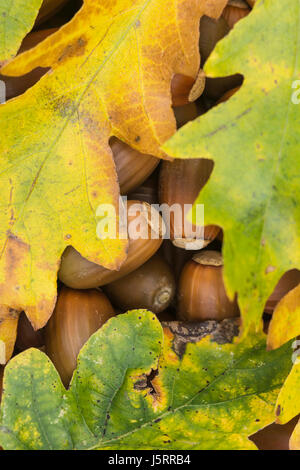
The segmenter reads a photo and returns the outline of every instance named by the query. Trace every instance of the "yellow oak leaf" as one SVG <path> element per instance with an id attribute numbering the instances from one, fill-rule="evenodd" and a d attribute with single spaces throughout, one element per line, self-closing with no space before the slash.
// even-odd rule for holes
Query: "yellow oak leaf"
<path id="1" fill-rule="evenodd" d="M 300 413 L 299 389 L 300 387 L 300 359 L 298 358 L 295 363 L 282 388 L 278 396 L 276 407 L 276 412 L 277 422 L 280 424 L 285 424 L 288 422 Z"/>
<path id="2" fill-rule="evenodd" d="M 300 419 L 294 430 L 290 439 L 290 450 L 300 450 Z"/>
<path id="3" fill-rule="evenodd" d="M 0 188 L 1 200 L 0 223 L 0 304 L 18 311 L 24 310 L 35 328 L 41 328 L 47 321 L 53 310 L 56 299 L 56 282 L 61 254 L 70 244 L 86 258 L 109 269 L 118 269 L 126 257 L 126 240 L 99 238 L 96 233 L 96 209 L 101 204 L 111 204 L 118 208 L 119 190 L 116 171 L 108 139 L 115 136 L 142 152 L 161 158 L 167 157 L 159 148 L 175 131 L 175 121 L 171 105 L 170 83 L 173 76 L 178 73 L 196 78 L 200 62 L 198 47 L 200 18 L 204 14 L 218 17 L 226 4 L 226 0 L 111 0 L 85 0 L 82 8 L 69 23 L 34 48 L 18 56 L 4 67 L 0 73 L 10 76 L 21 76 L 37 67 L 47 67 L 51 70 L 35 85 L 21 96 L 0 106 Z M 7 330 L 1 341 L 9 342 L 14 333 Z"/>
<path id="4" fill-rule="evenodd" d="M 274 311 L 270 324 L 268 334 L 268 345 L 269 349 L 273 349 L 279 347 L 286 342 L 300 335 L 300 284 L 297 287 L 293 289 L 279 302 Z"/>

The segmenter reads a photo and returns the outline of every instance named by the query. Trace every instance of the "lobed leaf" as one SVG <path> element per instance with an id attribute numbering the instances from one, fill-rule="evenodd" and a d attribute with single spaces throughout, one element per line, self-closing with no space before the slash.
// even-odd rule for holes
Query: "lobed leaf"
<path id="1" fill-rule="evenodd" d="M 43 0 L 0 0 L 0 63 L 13 58 L 16 54 L 24 37 L 32 28 Z"/>
<path id="2" fill-rule="evenodd" d="M 275 348 L 279 347 L 286 342 L 294 338 L 300 334 L 300 286 L 298 286 L 291 290 L 279 303 L 274 310 L 269 327 L 268 336 L 268 346 L 271 348 Z"/>
<path id="3" fill-rule="evenodd" d="M 208 76 L 225 76 L 237 73 L 244 75 L 244 83 L 238 92 L 228 101 L 215 107 L 205 115 L 183 127 L 163 148 L 169 155 L 179 158 L 204 158 L 214 160 L 215 164 L 211 178 L 196 202 L 205 205 L 205 223 L 219 225 L 224 229 L 224 244 L 225 282 L 230 298 L 237 292 L 242 313 L 244 334 L 253 328 L 260 329 L 260 319 L 267 299 L 284 272 L 293 268 L 300 268 L 299 236 L 300 228 L 299 204 L 300 169 L 299 148 L 300 107 L 293 102 L 294 84 L 300 77 L 299 53 L 300 49 L 300 5 L 298 0 L 290 0 L 288 9 L 281 0 L 260 0 L 248 17 L 239 22 L 228 36 L 219 43 L 206 64 L 205 70 Z"/>
<path id="4" fill-rule="evenodd" d="M 171 324 L 163 329 L 154 315 L 144 310 L 136 310 L 112 319 L 91 337 L 80 353 L 77 366 L 69 390 L 64 390 L 54 367 L 43 353 L 37 350 L 28 350 L 12 359 L 5 369 L 3 399 L 1 408 L 0 443 L 5 449 L 158 449 L 254 449 L 255 445 L 247 437 L 274 420 L 274 407 L 278 392 L 289 371 L 291 362 L 289 344 L 270 352 L 266 352 L 264 335 L 249 336 L 245 341 L 228 343 L 236 332 L 233 321 L 225 321 L 220 325 L 215 322 L 207 322 L 197 325 Z"/>
<path id="5" fill-rule="evenodd" d="M 56 281 L 61 255 L 69 244 L 91 261 L 110 269 L 118 269 L 126 258 L 127 240 L 107 238 L 96 232 L 97 223 L 96 210 L 100 204 L 109 204 L 118 209 L 119 186 L 109 143 L 110 136 L 116 136 L 141 151 L 160 157 L 166 156 L 160 149 L 160 145 L 175 132 L 175 119 L 172 111 L 170 85 L 172 76 L 178 72 L 196 78 L 200 62 L 198 47 L 200 17 L 206 13 L 216 16 L 220 14 L 227 0 L 166 0 L 162 9 L 161 0 L 85 0 L 82 8 L 69 23 L 31 50 L 19 55 L 2 69 L 2 73 L 9 76 L 23 75 L 38 67 L 52 68 L 41 80 L 24 94 L 0 106 L 0 206 L 0 304 L 18 311 L 24 310 L 35 328 L 43 327 L 52 313 L 56 299 Z M 1 339 L 8 344 L 12 339 L 14 331 L 5 328 Z"/>

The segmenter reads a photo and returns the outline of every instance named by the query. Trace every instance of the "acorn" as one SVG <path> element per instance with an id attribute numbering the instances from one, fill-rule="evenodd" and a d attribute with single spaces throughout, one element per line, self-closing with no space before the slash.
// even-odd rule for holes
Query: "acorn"
<path id="1" fill-rule="evenodd" d="M 217 104 L 219 104 L 228 101 L 240 88 L 241 87 L 236 87 L 236 88 L 229 90 L 218 100 Z"/>
<path id="2" fill-rule="evenodd" d="M 67 248 L 63 254 L 60 269 L 58 275 L 60 280 L 66 285 L 73 288 L 86 289 L 102 286 L 117 280 L 135 270 L 153 256 L 162 244 L 162 236 L 164 229 L 164 224 L 159 214 L 145 202 L 137 201 L 128 201 L 127 212 L 129 235 L 129 246 L 127 258 L 121 267 L 119 271 L 113 271 L 91 262 L 84 258 L 71 246 Z M 131 237 L 130 232 L 130 227 L 139 220 L 143 221 L 143 232 L 140 237 Z"/>
<path id="3" fill-rule="evenodd" d="M 44 22 L 50 18 L 60 10 L 68 1 L 69 0 L 44 0 L 40 9 L 36 22 L 36 24 L 40 24 Z"/>
<path id="4" fill-rule="evenodd" d="M 132 200 L 137 200 L 146 202 L 153 205 L 158 203 L 158 172 L 154 171 L 151 175 L 142 185 L 135 189 L 132 193 L 128 194 L 128 198 Z"/>
<path id="5" fill-rule="evenodd" d="M 40 348 L 44 346 L 44 330 L 39 330 L 35 331 L 27 317 L 23 311 L 19 318 L 18 325 L 16 343 L 16 347 L 19 351 L 23 351 L 32 347 L 35 348 Z"/>
<path id="6" fill-rule="evenodd" d="M 251 8 L 253 8 L 256 2 L 256 0 L 246 0 L 246 1 Z"/>
<path id="7" fill-rule="evenodd" d="M 226 21 L 222 15 L 218 20 L 211 18 L 207 16 L 202 16 L 200 23 L 200 37 L 199 44 L 201 59 L 201 66 L 205 63 L 208 58 L 215 47 L 218 41 L 225 37 L 229 33 L 230 29 Z"/>
<path id="8" fill-rule="evenodd" d="M 199 159 L 177 159 L 172 162 L 164 161 L 161 166 L 159 181 L 159 198 L 160 204 L 166 204 L 171 210 L 167 220 L 166 215 L 163 214 L 165 222 L 170 231 L 170 237 L 174 245 L 180 248 L 198 250 L 208 245 L 211 241 L 215 239 L 219 232 L 219 227 L 213 226 L 206 226 L 205 228 L 197 227 L 187 220 L 186 213 L 188 210 L 188 205 L 193 205 L 202 189 L 208 180 L 213 168 L 213 163 L 211 160 Z"/>
<path id="9" fill-rule="evenodd" d="M 183 106 L 179 106 L 173 109 L 174 111 L 176 121 L 177 125 L 177 129 L 181 128 L 182 126 L 195 119 L 198 117 L 198 110 L 197 106 L 195 102 L 190 103 Z"/>
<path id="10" fill-rule="evenodd" d="M 285 273 L 279 281 L 275 288 L 273 292 L 267 301 L 264 309 L 265 313 L 272 314 L 277 305 L 280 301 L 288 292 L 296 287 L 300 284 L 300 271 L 294 269 Z"/>
<path id="11" fill-rule="evenodd" d="M 138 269 L 116 281 L 107 285 L 105 291 L 113 304 L 125 311 L 136 308 L 142 308 L 150 310 L 154 313 L 158 313 L 162 312 L 168 308 L 174 297 L 176 288 L 174 276 L 170 267 L 166 261 L 160 256 L 156 254 Z"/>
<path id="12" fill-rule="evenodd" d="M 251 11 L 251 9 L 247 3 L 243 0 L 229 0 L 227 5 L 224 10 L 222 14 L 223 19 L 224 18 L 228 25 L 231 30 L 237 22 L 248 15 Z"/>
<path id="13" fill-rule="evenodd" d="M 195 79 L 191 77 L 180 74 L 175 74 L 171 82 L 171 86 L 172 102 L 173 107 L 183 106 L 190 103 L 189 98 L 190 93 L 195 83 Z"/>
<path id="14" fill-rule="evenodd" d="M 156 315 L 157 317 L 160 322 L 167 322 L 176 321 L 176 319 L 172 313 L 168 310 L 165 311 L 157 314 Z"/>
<path id="15" fill-rule="evenodd" d="M 158 165 L 160 161 L 159 158 L 149 155 L 143 154 L 116 138 L 114 137 L 110 139 L 110 145 L 112 150 L 118 176 L 120 187 L 120 191 L 122 195 L 128 194 L 140 186 L 152 173 Z"/>
<path id="16" fill-rule="evenodd" d="M 33 70 L 25 75 L 22 76 L 12 77 L 5 76 L 0 74 L 0 79 L 5 83 L 6 89 L 6 100 L 13 98 L 22 94 L 36 83 L 46 73 L 48 69 L 39 67 Z M 32 32 L 25 37 L 19 50 L 19 53 L 21 53 L 32 48 L 52 34 L 57 31 L 57 28 L 52 28 L 39 31 Z"/>
<path id="17" fill-rule="evenodd" d="M 76 367 L 77 357 L 80 350 L 93 333 L 94 334 L 108 320 L 115 315 L 114 309 L 105 294 L 96 289 L 83 291 L 75 290 L 64 287 L 60 291 L 55 309 L 52 316 L 45 328 L 45 337 L 46 353 L 53 362 L 61 377 L 63 383 L 67 387 L 74 371 Z"/>
<path id="18" fill-rule="evenodd" d="M 221 99 L 225 94 L 234 89 L 238 88 L 242 85 L 243 81 L 243 76 L 239 74 L 235 74 L 230 76 L 213 78 L 207 77 L 206 81 L 206 85 L 204 95 L 205 97 L 210 99 L 215 102 Z"/>
<path id="19" fill-rule="evenodd" d="M 248 438 L 255 443 L 259 450 L 290 450 L 289 443 L 291 436 L 298 421 L 299 415 L 286 424 L 282 425 L 274 423 L 262 429 L 253 435 Z"/>
<path id="20" fill-rule="evenodd" d="M 180 277 L 178 292 L 178 308 L 177 315 L 180 320 L 195 321 L 215 320 L 219 321 L 240 315 L 236 298 L 233 302 L 228 299 L 223 282 L 223 261 L 221 253 L 214 251 L 209 251 L 205 250 L 195 255 L 185 266 Z"/>

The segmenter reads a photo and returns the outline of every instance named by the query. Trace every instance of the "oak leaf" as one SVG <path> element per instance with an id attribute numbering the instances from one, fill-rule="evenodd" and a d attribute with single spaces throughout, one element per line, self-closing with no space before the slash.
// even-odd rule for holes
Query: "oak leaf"
<path id="1" fill-rule="evenodd" d="M 224 273 L 227 290 L 232 299 L 237 291 L 243 319 L 244 335 L 252 328 L 260 329 L 263 309 L 276 284 L 285 272 L 293 268 L 300 268 L 299 234 L 300 230 L 300 160 L 299 156 L 300 138 L 300 107 L 293 103 L 294 84 L 300 77 L 299 53 L 300 49 L 300 5 L 298 0 L 290 0 L 288 9 L 282 0 L 257 1 L 252 12 L 235 26 L 231 33 L 219 43 L 206 64 L 205 71 L 208 76 L 225 76 L 239 73 L 244 76 L 244 83 L 234 96 L 183 128 L 162 148 L 171 156 L 181 158 L 204 158 L 213 160 L 215 164 L 212 176 L 196 202 L 205 204 L 205 225 L 220 225 L 224 231 Z"/>
<path id="2" fill-rule="evenodd" d="M 6 0 L 0 2 L 0 63 L 13 58 L 17 52 L 25 35 L 32 29 L 35 20 L 42 3 L 42 0 L 31 0 L 26 2 L 24 6 L 24 0 Z"/>
<path id="3" fill-rule="evenodd" d="M 101 204 L 111 204 L 117 208 L 119 191 L 115 167 L 108 139 L 115 136 L 142 152 L 159 157 L 167 157 L 160 149 L 161 144 L 175 132 L 175 120 L 171 106 L 170 82 L 174 74 L 182 74 L 196 78 L 200 62 L 198 47 L 200 17 L 204 14 L 219 15 L 227 0 L 165 0 L 162 7 L 161 0 L 85 0 L 82 8 L 69 23 L 31 50 L 19 55 L 2 69 L 3 75 L 14 76 L 23 75 L 38 67 L 52 68 L 41 80 L 24 94 L 0 107 L 0 198 L 1 202 L 0 223 L 0 304 L 15 310 L 24 310 L 35 328 L 40 328 L 46 323 L 53 310 L 56 298 L 56 277 L 61 255 L 68 244 L 74 246 L 84 257 L 109 269 L 118 269 L 126 257 L 126 240 L 99 238 L 96 234 L 96 209 Z M 2 322 L 0 328 L 0 340 L 8 343 L 15 334 L 15 330 L 8 332 Z"/>
<path id="4" fill-rule="evenodd" d="M 214 320 L 198 324 L 175 322 L 162 326 L 153 314 L 144 310 L 136 310 L 109 320 L 102 328 L 91 337 L 80 353 L 77 366 L 69 390 L 65 390 L 53 365 L 41 351 L 31 349 L 14 357 L 5 368 L 3 396 L 0 421 L 0 444 L 6 449 L 107 449 L 160 449 L 165 450 L 178 449 L 256 449 L 248 437 L 274 421 L 274 408 L 278 392 L 291 367 L 290 343 L 272 352 L 266 352 L 264 334 L 250 335 L 245 341 L 234 342 L 234 337 L 238 332 L 235 320 L 226 320 L 220 324 Z"/>

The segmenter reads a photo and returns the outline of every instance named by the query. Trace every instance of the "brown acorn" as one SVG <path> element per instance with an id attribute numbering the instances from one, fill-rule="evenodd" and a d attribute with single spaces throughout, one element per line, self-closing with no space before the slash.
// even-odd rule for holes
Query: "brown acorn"
<path id="1" fill-rule="evenodd" d="M 154 171 L 151 175 L 142 185 L 135 189 L 132 193 L 128 194 L 128 198 L 131 200 L 137 200 L 146 202 L 149 204 L 158 204 L 158 172 Z"/>
<path id="2" fill-rule="evenodd" d="M 189 122 L 197 118 L 199 114 L 198 115 L 198 110 L 197 106 L 195 102 L 193 102 L 183 106 L 179 106 L 173 109 L 175 115 L 177 126 L 178 129 Z"/>
<path id="3" fill-rule="evenodd" d="M 140 267 L 128 275 L 114 282 L 109 284 L 105 287 L 105 291 L 114 305 L 126 311 L 127 310 L 137 308 L 144 308 L 156 313 L 160 313 L 168 308 L 175 295 L 175 280 L 170 267 L 163 258 L 158 255 L 154 255 L 153 257 Z"/>
<path id="4" fill-rule="evenodd" d="M 165 217 L 165 222 L 170 231 L 170 237 L 174 245 L 180 248 L 198 250 L 208 245 L 211 241 L 215 239 L 219 232 L 219 227 L 213 226 L 206 226 L 204 230 L 204 239 L 200 236 L 202 235 L 201 228 L 195 226 L 187 220 L 185 213 L 186 205 L 192 205 L 198 197 L 199 193 L 208 180 L 213 168 L 213 163 L 211 160 L 199 159 L 192 159 L 188 160 L 178 159 L 172 162 L 164 161 L 161 166 L 159 181 L 159 198 L 160 204 L 167 204 L 170 209 L 173 205 L 174 210 L 170 211 L 170 216 L 168 221 Z"/>
<path id="5" fill-rule="evenodd" d="M 96 289 L 83 291 L 75 290 L 64 287 L 60 291 L 55 309 L 53 314 L 45 328 L 45 336 L 46 352 L 58 371 L 65 386 L 67 386 L 76 367 L 77 356 L 80 350 L 92 334 L 96 332 L 105 322 L 115 315 L 114 309 L 105 294 Z"/>
<path id="6" fill-rule="evenodd" d="M 290 450 L 289 443 L 291 436 L 298 421 L 299 415 L 286 424 L 282 425 L 274 423 L 264 428 L 248 438 L 255 443 L 259 450 Z"/>
<path id="7" fill-rule="evenodd" d="M 223 17 L 227 23 L 230 29 L 232 29 L 236 23 L 246 16 L 250 13 L 251 9 L 247 3 L 243 0 L 229 0 L 227 5 L 224 10 L 222 14 Z"/>
<path id="8" fill-rule="evenodd" d="M 159 164 L 160 160 L 159 158 L 149 155 L 143 154 L 132 148 L 113 136 L 110 141 L 110 145 L 112 150 L 118 176 L 120 187 L 120 191 L 122 195 L 128 194 L 140 186 L 152 173 Z"/>
<path id="9" fill-rule="evenodd" d="M 200 39 L 199 44 L 201 59 L 201 65 L 204 64 L 215 47 L 218 41 L 225 37 L 229 33 L 230 29 L 226 21 L 222 16 L 217 20 L 211 18 L 207 16 L 202 16 L 200 23 Z"/>
<path id="10" fill-rule="evenodd" d="M 42 330 L 35 331 L 32 326 L 25 313 L 23 311 L 19 318 L 18 325 L 16 343 L 16 347 L 19 351 L 23 351 L 32 347 L 35 348 L 41 348 L 44 344 L 44 331 Z"/>
<path id="11" fill-rule="evenodd" d="M 236 87 L 236 88 L 229 90 L 218 100 L 217 104 L 219 104 L 228 101 L 240 88 L 241 87 Z"/>
<path id="12" fill-rule="evenodd" d="M 272 314 L 277 305 L 280 301 L 288 292 L 296 287 L 300 282 L 300 271 L 294 269 L 285 273 L 280 280 L 276 286 L 273 292 L 267 301 L 264 310 L 267 314 Z"/>
<path id="13" fill-rule="evenodd" d="M 180 277 L 178 292 L 178 308 L 177 315 L 180 320 L 195 321 L 215 320 L 220 321 L 224 319 L 234 317 L 239 315 L 238 305 L 236 299 L 232 302 L 228 299 L 223 282 L 223 261 L 222 256 L 219 252 L 213 251 L 202 251 L 193 257 L 185 266 Z"/>
<path id="14" fill-rule="evenodd" d="M 253 8 L 256 2 L 256 0 L 246 0 L 248 4 L 251 8 Z"/>
<path id="15" fill-rule="evenodd" d="M 128 228 L 138 220 L 144 221 L 143 228 L 143 232 L 140 238 L 129 239 L 129 246 L 127 258 L 119 271 L 113 271 L 91 262 L 84 258 L 72 247 L 68 247 L 65 251 L 62 257 L 61 266 L 58 274 L 61 281 L 66 285 L 73 288 L 86 289 L 102 286 L 121 278 L 139 267 L 152 257 L 162 244 L 162 234 L 164 230 L 164 224 L 158 213 L 145 202 L 135 201 L 128 201 L 127 215 L 128 217 Z M 151 218 L 151 211 L 155 212 L 157 220 L 157 224 L 152 223 Z"/>
<path id="16" fill-rule="evenodd" d="M 6 100 L 13 98 L 22 94 L 28 89 L 34 85 L 44 75 L 48 69 L 38 67 L 33 70 L 25 75 L 16 77 L 11 77 L 5 76 L 0 74 L 0 79 L 5 83 L 6 89 Z M 19 53 L 21 53 L 27 50 L 32 48 L 40 42 L 55 32 L 58 28 L 52 28 L 44 30 L 32 32 L 25 37 L 20 48 Z"/>
<path id="17" fill-rule="evenodd" d="M 176 319 L 174 315 L 168 310 L 160 313 L 159 313 L 156 315 L 159 321 L 162 322 L 167 322 L 176 321 Z"/>
<path id="18" fill-rule="evenodd" d="M 189 96 L 195 82 L 195 79 L 191 77 L 180 74 L 175 74 L 171 82 L 172 105 L 175 107 L 183 106 L 189 103 Z"/>

